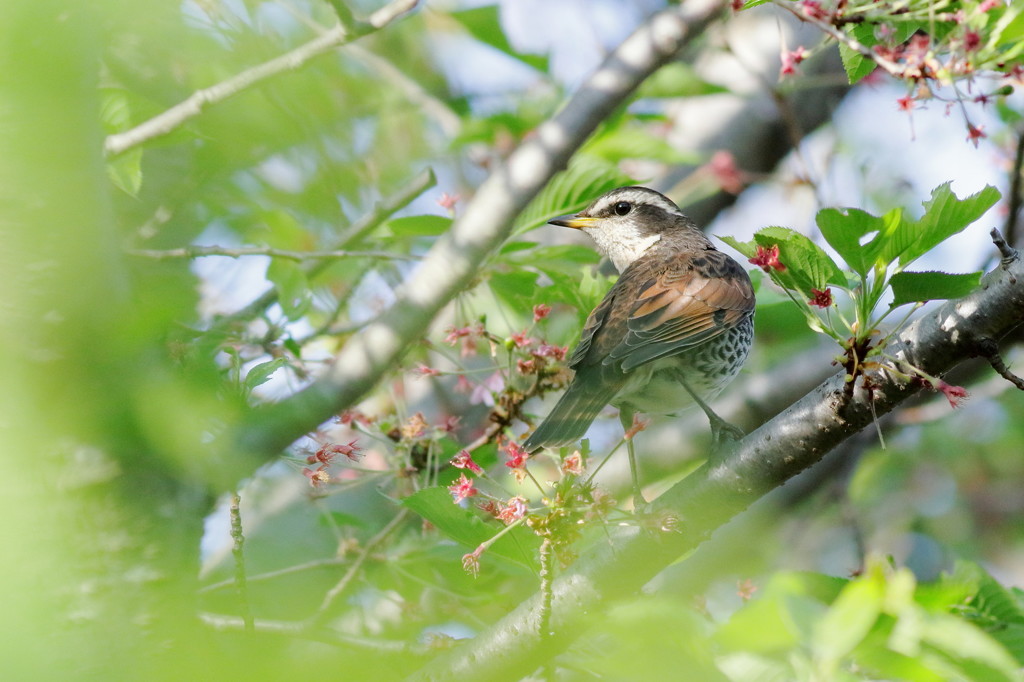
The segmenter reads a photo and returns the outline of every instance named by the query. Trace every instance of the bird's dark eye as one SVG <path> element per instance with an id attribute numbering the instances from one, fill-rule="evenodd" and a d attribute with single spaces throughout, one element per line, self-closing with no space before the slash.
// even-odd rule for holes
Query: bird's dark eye
<path id="1" fill-rule="evenodd" d="M 624 201 L 620 201 L 615 204 L 613 208 L 614 211 L 617 215 L 622 216 L 627 215 L 631 211 L 632 207 L 631 203 Z"/>

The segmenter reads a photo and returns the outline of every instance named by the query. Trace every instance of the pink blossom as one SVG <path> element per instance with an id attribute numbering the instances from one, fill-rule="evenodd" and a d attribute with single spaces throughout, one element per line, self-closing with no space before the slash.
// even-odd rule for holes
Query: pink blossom
<path id="1" fill-rule="evenodd" d="M 454 457 L 449 462 L 458 469 L 467 469 L 476 474 L 480 474 L 483 473 L 483 469 L 473 460 L 468 450 L 463 449 Z"/>
<path id="2" fill-rule="evenodd" d="M 478 491 L 473 484 L 473 480 L 468 478 L 464 473 L 461 473 L 459 479 L 449 486 L 448 489 L 452 496 L 454 503 L 457 504 L 466 499 L 477 495 Z"/>
<path id="3" fill-rule="evenodd" d="M 520 496 L 517 496 L 510 499 L 497 515 L 497 518 L 508 525 L 523 518 L 527 514 L 528 508 L 526 499 Z"/>

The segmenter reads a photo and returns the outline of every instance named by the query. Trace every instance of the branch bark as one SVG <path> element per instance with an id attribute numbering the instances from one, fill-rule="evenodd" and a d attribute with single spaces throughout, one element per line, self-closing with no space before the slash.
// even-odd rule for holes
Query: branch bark
<path id="1" fill-rule="evenodd" d="M 542 596 L 537 593 L 500 621 L 465 645 L 439 656 L 410 679 L 515 680 L 529 674 L 587 630 L 589 618 L 600 616 L 609 601 L 635 593 L 667 566 L 704 541 L 710 534 L 758 499 L 819 461 L 826 453 L 873 422 L 874 417 L 888 413 L 920 390 L 920 386 L 883 369 L 871 394 L 859 389 L 844 402 L 844 373 L 835 374 L 775 418 L 747 436 L 726 455 L 709 461 L 654 502 L 655 513 L 670 514 L 678 520 L 676 531 L 657 534 L 638 528 L 624 529 L 611 543 L 600 543 L 555 582 L 550 618 L 553 634 L 542 638 L 539 633 Z M 1024 314 L 1024 263 L 1018 258 L 997 268 L 985 277 L 979 290 L 964 299 L 948 302 L 907 327 L 891 350 L 894 356 L 937 376 L 979 353 L 986 340 L 997 340 L 1021 324 Z"/>
<path id="2" fill-rule="evenodd" d="M 645 78 L 680 53 L 725 7 L 723 0 L 706 0 L 656 13 L 613 51 L 559 113 L 538 128 L 535 136 L 518 148 L 483 184 L 449 232 L 437 242 L 399 292 L 398 300 L 382 317 L 351 338 L 338 354 L 332 369 L 310 386 L 283 402 L 255 410 L 242 424 L 237 439 L 240 447 L 263 458 L 273 456 L 302 434 L 310 431 L 330 415 L 358 401 L 402 355 L 411 342 L 422 337 L 434 317 L 451 298 L 468 285 L 484 258 L 507 238 L 515 218 L 557 171 L 564 168 L 575 151 L 607 116 L 628 97 Z"/>
<path id="3" fill-rule="evenodd" d="M 410 11 L 418 4 L 418 0 L 394 0 L 372 14 L 367 22 L 348 25 L 340 23 L 315 38 L 292 50 L 269 61 L 246 70 L 228 79 L 209 87 L 196 91 L 185 100 L 137 126 L 127 131 L 110 135 L 105 139 L 104 150 L 107 157 L 114 157 L 150 140 L 169 134 L 190 119 L 199 115 L 206 107 L 223 101 L 272 77 L 291 70 L 296 70 L 312 59 L 371 32 L 382 28 Z"/>

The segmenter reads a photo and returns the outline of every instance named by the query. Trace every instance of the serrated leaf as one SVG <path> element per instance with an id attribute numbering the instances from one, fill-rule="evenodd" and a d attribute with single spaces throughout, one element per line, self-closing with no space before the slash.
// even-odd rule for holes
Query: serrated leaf
<path id="1" fill-rule="evenodd" d="M 552 269 L 557 269 L 564 272 L 578 273 L 580 265 L 594 264 L 600 261 L 600 256 L 596 250 L 590 246 L 575 244 L 566 245 L 536 246 L 528 251 L 520 251 L 513 254 L 506 260 L 519 266 L 532 266 L 546 272 Z"/>
<path id="2" fill-rule="evenodd" d="M 731 236 L 718 236 L 719 239 L 733 248 L 748 258 L 755 257 L 757 244 L 753 239 L 747 242 L 742 242 Z"/>
<path id="3" fill-rule="evenodd" d="M 891 211 L 881 218 L 859 209 L 840 209 L 830 208 L 819 211 L 816 217 L 816 222 L 824 238 L 844 260 L 850 268 L 863 279 L 880 260 L 880 255 L 890 240 L 901 215 L 900 210 Z"/>
<path id="4" fill-rule="evenodd" d="M 269 361 L 258 364 L 251 368 L 247 373 L 244 382 L 247 389 L 251 391 L 258 386 L 264 384 L 270 379 L 271 375 L 279 369 L 288 365 L 286 358 L 276 358 Z"/>
<path id="5" fill-rule="evenodd" d="M 428 521 L 447 537 L 473 550 L 483 542 L 492 538 L 500 531 L 499 527 L 487 524 L 476 514 L 454 503 L 450 493 L 446 488 L 438 486 L 420 490 L 401 501 L 402 505 L 418 514 Z M 536 567 L 540 541 L 538 537 L 524 528 L 520 527 L 512 530 L 493 544 L 487 551 L 532 568 Z"/>
<path id="6" fill-rule="evenodd" d="M 960 298 L 969 294 L 979 285 L 982 273 L 953 274 L 935 271 L 919 272 L 902 271 L 893 275 L 889 282 L 895 296 L 891 307 L 903 305 L 907 303 Z"/>
<path id="7" fill-rule="evenodd" d="M 450 16 L 460 23 L 473 37 L 511 57 L 528 65 L 544 73 L 548 72 L 549 67 L 548 58 L 540 55 L 526 55 L 515 50 L 508 41 L 502 29 L 498 5 L 488 5 L 480 7 L 452 12 Z"/>
<path id="8" fill-rule="evenodd" d="M 924 202 L 925 214 L 917 221 L 905 221 L 899 230 L 908 230 L 911 235 L 905 237 L 910 243 L 909 247 L 900 254 L 899 265 L 904 266 L 920 257 L 948 238 L 958 233 L 977 220 L 998 201 L 1001 195 L 998 190 L 991 186 L 987 186 L 982 190 L 963 199 L 957 198 L 947 182 L 933 190 L 930 200 Z"/>
<path id="9" fill-rule="evenodd" d="M 635 184 L 634 180 L 620 172 L 616 165 L 592 156 L 577 154 L 566 170 L 556 175 L 520 215 L 516 223 L 514 235 L 544 224 L 550 219 L 559 215 L 578 212 L 607 191 L 623 186 Z"/>
<path id="10" fill-rule="evenodd" d="M 850 84 L 856 83 L 871 73 L 876 67 L 875 62 L 849 46 L 844 42 L 839 45 L 841 59 Z M 847 30 L 853 39 L 862 44 L 869 46 L 873 45 L 877 42 L 874 36 L 874 26 L 870 23 L 856 25 Z"/>
<path id="11" fill-rule="evenodd" d="M 845 286 L 847 282 L 845 274 L 827 253 L 805 236 L 789 228 L 772 226 L 761 229 L 755 234 L 755 241 L 758 246 L 766 247 L 779 246 L 779 261 L 787 268 L 782 271 L 772 270 L 771 276 L 787 288 L 798 291 L 809 298 L 813 297 L 811 289 L 823 290 L 830 284 Z"/>
<path id="12" fill-rule="evenodd" d="M 273 283 L 278 294 L 278 302 L 284 313 L 289 320 L 299 319 L 308 309 L 311 303 L 312 295 L 306 274 L 299 264 L 287 259 L 276 258 L 271 260 L 266 272 L 267 279 Z"/>

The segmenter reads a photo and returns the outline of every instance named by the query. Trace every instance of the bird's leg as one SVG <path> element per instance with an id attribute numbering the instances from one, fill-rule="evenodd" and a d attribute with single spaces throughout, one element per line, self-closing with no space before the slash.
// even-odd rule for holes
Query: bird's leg
<path id="1" fill-rule="evenodd" d="M 690 395 L 693 400 L 704 412 L 709 419 L 712 435 L 712 452 L 717 452 L 722 443 L 722 436 L 726 435 L 733 440 L 738 440 L 742 438 L 746 435 L 742 430 L 718 416 L 707 403 L 702 400 L 692 388 L 688 385 L 686 381 L 680 378 L 680 382 Z"/>
<path id="2" fill-rule="evenodd" d="M 633 492 L 634 511 L 639 511 L 645 508 L 647 504 L 644 498 L 640 487 L 637 468 L 633 441 L 634 431 L 634 421 L 635 413 L 631 408 L 622 407 L 619 414 L 624 431 L 632 480 Z"/>

